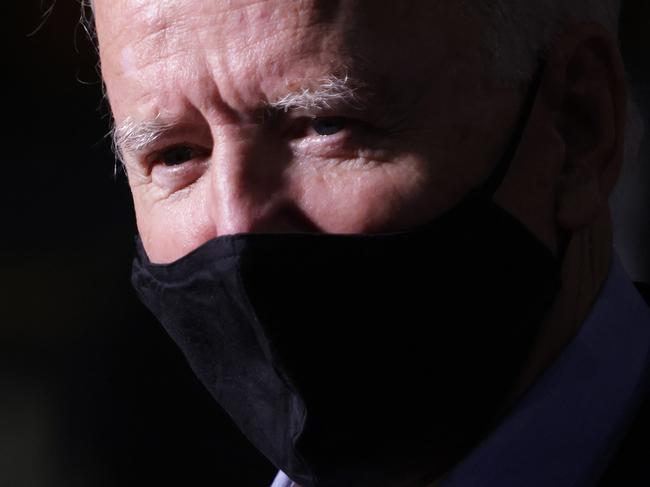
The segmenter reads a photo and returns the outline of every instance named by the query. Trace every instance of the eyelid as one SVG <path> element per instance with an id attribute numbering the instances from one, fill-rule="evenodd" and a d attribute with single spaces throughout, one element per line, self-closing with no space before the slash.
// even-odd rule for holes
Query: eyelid
<path id="1" fill-rule="evenodd" d="M 348 134 L 357 129 L 367 129 L 371 125 L 361 119 L 340 114 L 341 113 L 332 113 L 328 115 L 313 116 L 309 115 L 295 116 L 283 127 L 282 132 L 291 139 L 301 139 L 307 137 L 322 137 L 331 138 L 339 136 L 342 134 Z M 325 136 L 314 133 L 312 125 L 316 120 L 339 119 L 344 125 L 340 132 L 330 135 Z"/>
<path id="2" fill-rule="evenodd" d="M 334 118 L 334 117 L 353 120 L 361 120 L 368 121 L 368 114 L 364 111 L 348 107 L 341 107 L 332 106 L 328 107 L 319 107 L 303 109 L 292 109 L 286 112 L 286 117 L 290 120 L 305 119 L 328 118 Z"/>
<path id="3" fill-rule="evenodd" d="M 163 189 L 171 194 L 188 187 L 201 178 L 206 171 L 209 165 L 209 157 L 194 157 L 194 158 L 182 163 L 175 165 L 167 165 L 159 161 L 154 160 L 150 163 L 149 168 L 151 179 L 155 186 Z"/>
<path id="4" fill-rule="evenodd" d="M 204 159 L 211 154 L 211 150 L 199 146 L 195 144 L 184 142 L 180 142 L 163 146 L 160 149 L 153 151 L 146 155 L 144 159 L 147 166 L 150 167 L 161 162 L 160 159 L 163 154 L 167 151 L 179 148 L 188 148 L 200 157 L 194 157 L 186 162 L 178 165 L 185 164 L 199 158 Z"/>

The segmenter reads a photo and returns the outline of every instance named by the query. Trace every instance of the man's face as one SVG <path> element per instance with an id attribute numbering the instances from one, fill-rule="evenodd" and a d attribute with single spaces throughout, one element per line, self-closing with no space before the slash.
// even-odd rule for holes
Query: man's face
<path id="1" fill-rule="evenodd" d="M 491 172 L 507 145 L 521 100 L 520 93 L 487 81 L 482 71 L 480 23 L 449 0 L 400 3 L 389 0 L 265 0 L 96 0 L 96 18 L 103 72 L 134 199 L 139 231 L 152 262 L 172 262 L 215 236 L 247 232 L 289 232 L 368 233 L 403 230 L 429 221 L 451 207 Z"/>

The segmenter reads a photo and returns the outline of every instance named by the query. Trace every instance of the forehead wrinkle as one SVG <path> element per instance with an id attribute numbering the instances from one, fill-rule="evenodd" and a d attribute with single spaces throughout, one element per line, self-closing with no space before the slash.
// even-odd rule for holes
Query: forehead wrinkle
<path id="1" fill-rule="evenodd" d="M 314 61 L 323 56 L 323 39 L 314 42 L 310 37 L 317 37 L 310 29 L 311 25 L 279 25 L 270 32 L 241 32 L 237 35 L 220 38 L 221 44 L 220 49 L 208 48 L 204 50 L 205 62 L 215 82 L 226 99 L 232 98 L 235 105 L 247 99 L 254 99 L 265 104 L 265 97 L 278 98 L 274 95 L 279 91 L 284 97 L 282 86 L 284 79 L 298 77 L 303 78 L 306 71 L 316 70 L 322 72 L 341 71 L 330 59 L 326 65 Z M 324 85 L 315 89 L 301 89 L 303 96 L 315 91 L 333 95 L 335 85 L 342 88 L 344 83 L 334 83 L 335 77 L 320 77 L 313 80 Z M 202 39 L 203 45 L 208 44 Z M 290 84 L 284 81 L 285 86 Z"/>
<path id="2" fill-rule="evenodd" d="M 142 71 L 152 65 L 163 65 L 166 60 L 182 56 L 187 56 L 187 44 L 185 40 L 192 31 L 192 26 L 186 21 L 173 24 L 165 24 L 154 30 L 149 31 L 123 46 L 120 52 L 119 67 L 122 74 L 128 75 L 138 71 Z"/>

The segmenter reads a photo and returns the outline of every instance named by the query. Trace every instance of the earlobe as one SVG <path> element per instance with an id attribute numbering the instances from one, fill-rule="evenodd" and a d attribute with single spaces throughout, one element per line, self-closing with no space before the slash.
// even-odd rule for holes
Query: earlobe
<path id="1" fill-rule="evenodd" d="M 553 122 L 565 148 L 565 158 L 557 189 L 557 220 L 562 229 L 572 232 L 591 225 L 603 209 L 616 182 L 622 162 L 627 97 L 623 66 L 617 45 L 609 32 L 596 24 L 579 24 L 556 42 L 549 58 L 549 69 L 553 71 L 552 77 L 555 112 Z"/>

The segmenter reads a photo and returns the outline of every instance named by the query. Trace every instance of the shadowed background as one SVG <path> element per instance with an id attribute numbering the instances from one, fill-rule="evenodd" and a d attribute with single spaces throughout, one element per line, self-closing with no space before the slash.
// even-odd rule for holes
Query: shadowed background
<path id="1" fill-rule="evenodd" d="M 2 90 L 4 100 L 1 161 L 2 189 L 0 194 L 3 228 L 0 249 L 2 260 L 0 335 L 0 487 L 44 487 L 173 485 L 262 487 L 269 484 L 275 471 L 236 430 L 192 374 L 171 340 L 136 300 L 129 283 L 134 225 L 129 194 L 124 175 L 114 172 L 114 161 L 107 138 L 108 121 L 93 49 L 78 25 L 79 7 L 75 0 L 59 0 L 44 24 L 32 35 L 48 6 L 36 0 L 4 3 Z M 619 247 L 629 272 L 638 280 L 649 279 L 649 193 L 645 189 L 650 178 L 649 148 L 645 141 L 638 156 L 628 161 L 624 180 L 615 197 Z M 639 1 L 625 9 L 623 45 L 641 113 L 650 114 L 650 72 L 644 57 L 649 44 L 650 4 Z"/>
<path id="2" fill-rule="evenodd" d="M 268 485 L 275 471 L 238 433 L 195 378 L 164 331 L 137 302 L 129 284 L 134 222 L 125 176 L 114 173 L 114 161 L 107 138 L 108 124 L 93 49 L 78 26 L 79 6 L 75 0 L 59 0 L 43 26 L 30 37 L 48 6 L 34 0 L 4 3 L 2 90 L 4 100 L 1 161 L 2 165 L 2 261 L 0 339 L 0 487 L 121 487 L 151 485 L 231 486 Z"/>

